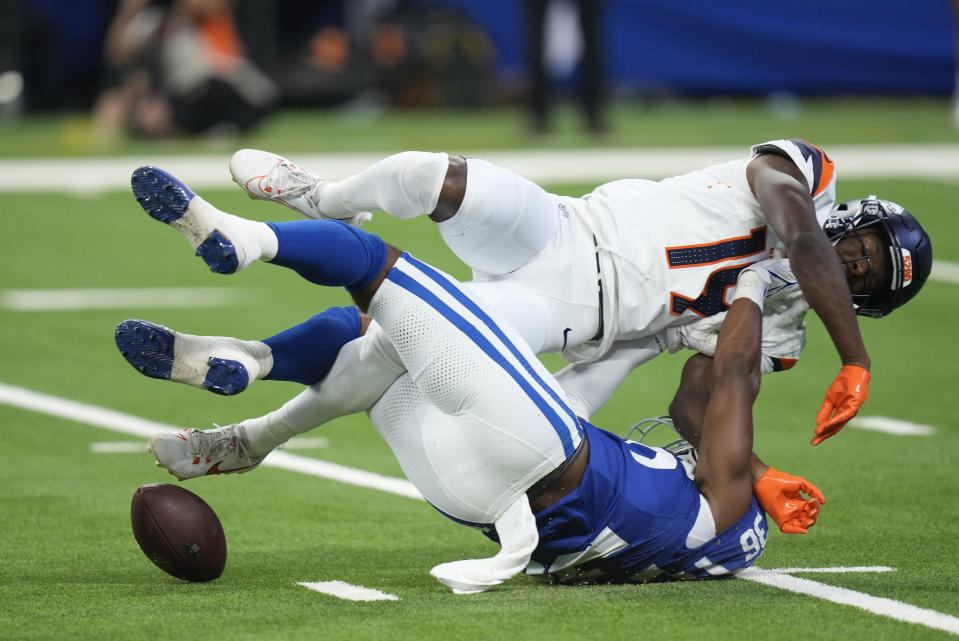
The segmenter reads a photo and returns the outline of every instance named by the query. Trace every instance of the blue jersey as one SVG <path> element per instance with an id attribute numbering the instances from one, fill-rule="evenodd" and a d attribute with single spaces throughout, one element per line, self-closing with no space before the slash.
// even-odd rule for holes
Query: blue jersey
<path id="1" fill-rule="evenodd" d="M 583 422 L 590 447 L 589 460 L 580 486 L 550 507 L 536 514 L 540 540 L 527 569 L 527 574 L 541 574 L 560 581 L 600 580 L 605 581 L 645 580 L 668 577 L 704 577 L 725 575 L 751 565 L 763 552 L 767 531 L 764 514 L 754 499 L 747 513 L 735 524 L 702 545 L 687 547 L 687 538 L 703 508 L 709 510 L 695 484 L 677 458 L 667 451 L 629 441 Z"/>

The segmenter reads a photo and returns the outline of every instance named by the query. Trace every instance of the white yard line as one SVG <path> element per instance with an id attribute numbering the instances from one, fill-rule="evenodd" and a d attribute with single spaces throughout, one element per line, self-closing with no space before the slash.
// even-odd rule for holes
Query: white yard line
<path id="1" fill-rule="evenodd" d="M 378 601 L 385 600 L 394 601 L 399 600 L 397 596 L 383 592 L 378 590 L 350 584 L 339 580 L 334 581 L 312 582 L 297 582 L 297 584 L 312 590 L 334 596 L 344 600 L 357 601 Z"/>
<path id="2" fill-rule="evenodd" d="M 940 260 L 934 260 L 932 271 L 930 275 L 930 280 L 955 284 L 959 284 L 959 263 L 951 262 Z"/>
<path id="3" fill-rule="evenodd" d="M 766 568 L 767 571 L 784 574 L 805 573 L 878 573 L 893 572 L 897 569 L 886 566 L 851 566 L 847 567 L 841 566 L 836 567 L 798 567 L 776 568 Z"/>
<path id="4" fill-rule="evenodd" d="M 112 454 L 117 453 L 132 453 L 141 454 L 147 451 L 148 441 L 141 440 L 139 441 L 112 441 L 91 443 L 90 448 L 92 453 Z M 329 440 L 324 437 L 300 437 L 289 440 L 282 449 L 321 449 L 329 446 Z"/>
<path id="5" fill-rule="evenodd" d="M 850 427 L 880 432 L 897 435 L 904 435 L 908 436 L 919 435 L 926 436 L 935 434 L 935 429 L 931 426 L 880 416 L 858 416 L 849 423 Z"/>
<path id="6" fill-rule="evenodd" d="M 118 432 L 148 438 L 159 432 L 179 430 L 180 427 L 156 422 L 113 410 L 57 397 L 23 388 L 0 383 L 0 403 L 112 430 Z M 407 480 L 382 475 L 312 458 L 299 456 L 278 450 L 273 452 L 263 461 L 262 465 L 271 466 L 417 499 L 422 499 L 421 493 Z"/>
<path id="7" fill-rule="evenodd" d="M 127 441 L 105 442 L 95 442 L 90 444 L 90 451 L 93 453 L 104 454 L 131 453 L 142 454 L 147 452 L 148 442 L 144 441 Z"/>
<path id="8" fill-rule="evenodd" d="M 661 178 L 746 156 L 750 150 L 745 146 L 713 147 L 547 150 L 459 150 L 468 156 L 485 159 L 512 170 L 533 181 L 572 182 L 600 182 L 629 177 Z M 89 158 L 29 158 L 0 160 L 0 192 L 62 192 L 88 194 L 129 189 L 131 172 L 140 165 L 148 164 L 161 167 L 185 179 L 193 189 L 228 188 L 233 184 L 227 167 L 229 155 L 151 155 L 142 156 Z M 891 144 L 887 145 L 823 145 L 834 161 L 840 178 L 862 178 L 903 177 L 941 179 L 959 179 L 959 144 Z M 319 176 L 338 179 L 358 172 L 384 157 L 385 152 L 334 154 L 297 154 L 292 159 Z"/>
<path id="9" fill-rule="evenodd" d="M 834 568 L 787 568 L 776 570 L 749 568 L 738 574 L 739 578 L 845 605 L 850 605 L 878 615 L 959 634 L 959 619 L 950 615 L 889 599 L 791 576 L 791 572 L 881 572 L 894 570 L 885 566 L 872 567 Z M 25 388 L 0 383 L 0 403 L 141 437 L 147 437 L 159 432 L 178 428 L 113 410 L 36 392 Z M 280 451 L 273 451 L 262 464 L 418 499 L 423 498 L 413 485 L 407 481 Z M 369 589 L 337 581 L 316 583 L 300 582 L 306 587 L 343 598 L 351 598 L 335 592 L 358 595 Z M 378 598 L 395 599 L 395 596 L 370 590 L 370 594 L 380 594 Z"/>
<path id="10" fill-rule="evenodd" d="M 90 288 L 68 289 L 16 289 L 0 290 L 0 309 L 29 312 L 48 311 L 69 311 L 115 309 L 153 309 L 219 307 L 235 304 L 248 304 L 259 295 L 256 290 L 219 287 L 155 287 L 151 288 Z"/>
<path id="11" fill-rule="evenodd" d="M 313 458 L 294 455 L 283 451 L 275 450 L 264 460 L 263 464 L 305 474 L 358 486 L 382 491 L 405 497 L 423 500 L 422 496 L 412 483 L 404 479 L 390 477 Z"/>
<path id="12" fill-rule="evenodd" d="M 896 620 L 925 626 L 959 635 L 959 618 L 932 610 L 919 607 L 891 599 L 875 596 L 774 571 L 751 567 L 737 574 L 738 578 L 752 581 L 765 585 L 825 600 L 839 604 L 852 606 L 880 616 L 888 617 Z"/>

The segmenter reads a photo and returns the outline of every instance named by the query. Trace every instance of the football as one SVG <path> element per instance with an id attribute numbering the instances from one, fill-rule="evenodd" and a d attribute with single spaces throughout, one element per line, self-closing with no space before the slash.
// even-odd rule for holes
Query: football
<path id="1" fill-rule="evenodd" d="M 221 577 L 226 561 L 227 549 L 225 535 L 218 517 L 211 507 L 197 495 L 179 486 L 162 483 L 143 485 L 135 491 L 131 506 L 131 518 L 134 537 L 143 553 L 158 567 L 172 576 L 191 582 L 205 582 Z"/>

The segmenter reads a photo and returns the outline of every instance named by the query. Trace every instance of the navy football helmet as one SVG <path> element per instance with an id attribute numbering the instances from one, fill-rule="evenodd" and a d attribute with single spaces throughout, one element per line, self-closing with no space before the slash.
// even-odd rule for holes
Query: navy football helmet
<path id="1" fill-rule="evenodd" d="M 852 295 L 857 315 L 879 318 L 888 314 L 914 297 L 928 278 L 932 267 L 932 250 L 930 238 L 918 222 L 907 210 L 893 202 L 870 196 L 865 198 L 846 201 L 837 206 L 823 225 L 824 230 L 834 245 L 851 233 L 858 236 L 858 230 L 868 227 L 874 227 L 882 231 L 887 239 L 892 265 L 891 283 L 868 294 Z"/>

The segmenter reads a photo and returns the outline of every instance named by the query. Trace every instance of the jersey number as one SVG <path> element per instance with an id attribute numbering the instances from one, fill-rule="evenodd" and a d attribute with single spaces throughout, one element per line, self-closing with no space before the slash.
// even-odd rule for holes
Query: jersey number
<path id="1" fill-rule="evenodd" d="M 627 441 L 632 457 L 636 462 L 653 469 L 670 470 L 675 468 L 678 462 L 677 458 L 662 448 L 652 448 L 634 441 Z"/>
<path id="2" fill-rule="evenodd" d="M 667 261 L 670 269 L 701 266 L 754 255 L 764 251 L 766 243 L 766 226 L 751 230 L 750 236 L 738 237 L 701 245 L 666 248 Z M 670 310 L 673 315 L 680 315 L 688 309 L 703 317 L 713 315 L 724 311 L 729 308 L 725 301 L 726 290 L 736 284 L 739 274 L 749 263 L 717 269 L 710 274 L 702 293 L 695 299 L 689 298 L 675 292 L 671 292 Z"/>
<path id="3" fill-rule="evenodd" d="M 748 562 L 761 554 L 766 542 L 767 532 L 763 526 L 765 525 L 765 519 L 763 515 L 757 515 L 752 527 L 745 530 L 742 534 L 740 540 L 741 546 L 745 556 L 745 561 Z"/>

